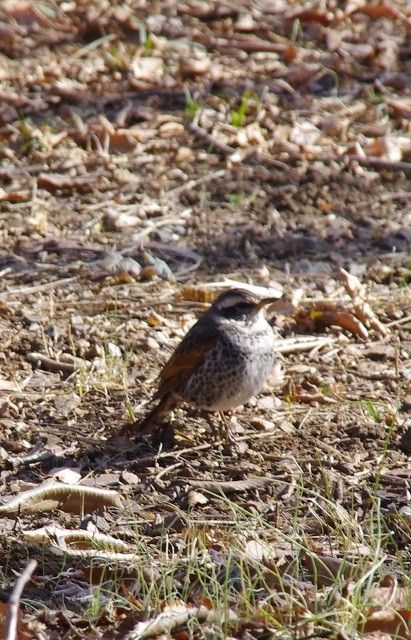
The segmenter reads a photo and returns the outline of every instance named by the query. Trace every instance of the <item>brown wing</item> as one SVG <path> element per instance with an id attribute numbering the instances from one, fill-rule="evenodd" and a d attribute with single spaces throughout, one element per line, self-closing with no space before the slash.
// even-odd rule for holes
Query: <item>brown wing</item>
<path id="1" fill-rule="evenodd" d="M 203 361 L 206 354 L 216 343 L 218 337 L 218 333 L 212 321 L 207 322 L 204 316 L 193 326 L 183 339 L 163 368 L 159 376 L 159 386 L 153 398 L 157 399 L 172 391 L 177 391 L 186 382 L 191 375 Z"/>

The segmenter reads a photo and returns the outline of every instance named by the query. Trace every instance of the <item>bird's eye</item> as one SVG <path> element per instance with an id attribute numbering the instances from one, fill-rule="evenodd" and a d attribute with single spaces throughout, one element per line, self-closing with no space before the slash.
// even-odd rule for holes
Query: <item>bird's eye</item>
<path id="1" fill-rule="evenodd" d="M 255 307 L 252 303 L 245 302 L 241 302 L 226 308 L 222 310 L 222 315 L 227 318 L 239 318 L 248 313 Z"/>

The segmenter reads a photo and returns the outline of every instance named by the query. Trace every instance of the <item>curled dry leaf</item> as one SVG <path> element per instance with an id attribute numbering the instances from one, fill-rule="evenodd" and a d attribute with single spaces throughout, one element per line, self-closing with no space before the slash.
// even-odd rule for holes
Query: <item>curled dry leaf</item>
<path id="1" fill-rule="evenodd" d="M 411 631 L 411 610 L 408 608 L 402 608 L 396 609 L 389 607 L 382 609 L 371 609 L 364 624 L 360 626 L 358 630 L 362 633 L 383 634 L 389 634 L 389 636 L 398 639 L 409 640 Z M 374 638 L 380 636 L 374 635 Z"/>
<path id="2" fill-rule="evenodd" d="M 409 638 L 411 629 L 411 613 L 409 605 L 409 590 L 405 587 L 398 586 L 397 582 L 394 580 L 392 586 L 375 586 L 367 593 L 371 606 L 365 621 L 358 629 L 361 633 L 385 633 L 397 638 Z"/>
<path id="3" fill-rule="evenodd" d="M 370 156 L 383 158 L 393 162 L 400 161 L 402 158 L 402 152 L 397 142 L 387 136 L 376 138 L 367 148 L 367 155 Z"/>
<path id="4" fill-rule="evenodd" d="M 381 323 L 368 303 L 364 301 L 357 303 L 353 305 L 357 317 L 364 322 L 368 323 L 370 327 L 376 331 L 384 336 L 389 335 L 389 329 Z"/>
<path id="5" fill-rule="evenodd" d="M 206 283 L 196 286 L 187 286 L 182 288 L 180 294 L 183 299 L 198 302 L 212 303 L 214 299 L 218 296 L 223 289 L 236 288 L 241 288 L 262 297 L 282 298 L 283 292 L 279 285 L 266 287 L 247 283 L 226 278 L 221 281 Z"/>
<path id="6" fill-rule="evenodd" d="M 70 485 L 77 484 L 81 479 L 81 475 L 78 470 L 69 468 L 62 468 L 56 469 L 51 471 L 51 476 L 56 480 Z"/>
<path id="7" fill-rule="evenodd" d="M 159 636 L 163 634 L 167 634 L 177 627 L 185 624 L 190 620 L 219 624 L 229 621 L 233 622 L 237 620 L 237 616 L 231 609 L 222 611 L 211 609 L 203 605 L 199 607 L 189 606 L 182 602 L 177 601 L 172 604 L 165 606 L 163 611 L 158 615 L 150 620 L 140 622 L 125 636 L 125 640 L 138 640 L 143 638 Z"/>
<path id="8" fill-rule="evenodd" d="M 12 516 L 21 513 L 33 513 L 56 509 L 60 509 L 70 513 L 81 514 L 91 511 L 101 510 L 107 507 L 115 507 L 120 508 L 122 504 L 122 499 L 116 491 L 81 485 L 71 485 L 51 482 L 43 484 L 36 488 L 21 493 L 4 504 L 0 506 L 0 515 Z"/>
<path id="9" fill-rule="evenodd" d="M 351 297 L 354 298 L 357 296 L 365 296 L 366 287 L 361 282 L 355 275 L 351 274 L 341 267 L 339 271 L 343 285 Z"/>
<path id="10" fill-rule="evenodd" d="M 203 75 L 208 72 L 211 66 L 211 61 L 204 57 L 205 58 L 188 60 L 183 63 L 180 68 L 180 72 L 183 77 L 194 77 L 198 75 Z"/>
<path id="11" fill-rule="evenodd" d="M 340 268 L 340 274 L 342 282 L 349 295 L 353 298 L 353 302 L 352 306 L 357 322 L 366 324 L 379 333 L 385 336 L 389 334 L 389 329 L 381 323 L 365 298 L 366 294 L 366 288 L 357 277 Z"/>
<path id="12" fill-rule="evenodd" d="M 378 2 L 365 2 L 351 13 L 362 13 L 367 15 L 372 18 L 376 19 L 385 18 L 393 20 L 401 20 L 410 24 L 410 20 L 396 7 L 394 3 L 388 3 L 376 0 Z"/>
<path id="13" fill-rule="evenodd" d="M 318 331 L 323 329 L 328 326 L 339 326 L 353 334 L 365 339 L 369 336 L 366 328 L 358 318 L 354 314 L 340 306 L 328 301 L 317 301 L 319 302 L 305 303 L 295 312 L 294 317 L 299 327 L 308 331 Z"/>
<path id="14" fill-rule="evenodd" d="M 53 551 L 66 555 L 81 557 L 96 558 L 105 559 L 113 561 L 124 560 L 135 560 L 136 556 L 130 550 L 129 545 L 124 542 L 109 535 L 93 531 L 69 529 L 63 529 L 54 525 L 34 530 L 22 532 L 23 539 L 31 543 L 50 545 Z"/>
<path id="15" fill-rule="evenodd" d="M 394 118 L 403 119 L 401 118 L 411 119 L 411 97 L 399 97 L 397 98 L 386 98 L 385 102 L 391 111 Z"/>

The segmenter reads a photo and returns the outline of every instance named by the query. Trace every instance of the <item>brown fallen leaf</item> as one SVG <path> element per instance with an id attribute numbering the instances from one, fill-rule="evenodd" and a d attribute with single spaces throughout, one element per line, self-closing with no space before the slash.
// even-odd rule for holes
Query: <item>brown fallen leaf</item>
<path id="1" fill-rule="evenodd" d="M 407 608 L 394 609 L 392 608 L 386 608 L 384 609 L 370 609 L 366 622 L 357 629 L 362 633 L 385 633 L 399 640 L 402 638 L 405 640 L 409 640 L 411 632 L 411 610 Z"/>
<path id="2" fill-rule="evenodd" d="M 361 13 L 375 19 L 386 18 L 393 20 L 400 20 L 410 25 L 410 20 L 396 7 L 394 3 L 387 3 L 381 0 L 377 0 L 377 2 L 371 3 L 366 2 L 361 6 L 355 9 L 352 13 Z"/>
<path id="3" fill-rule="evenodd" d="M 355 298 L 357 296 L 364 296 L 366 289 L 365 285 L 361 283 L 357 276 L 351 274 L 344 269 L 340 267 L 339 273 L 342 283 L 345 288 L 351 297 Z"/>
<path id="4" fill-rule="evenodd" d="M 316 302 L 303 304 L 294 314 L 294 318 L 300 328 L 307 331 L 318 331 L 323 329 L 328 326 L 338 326 L 363 339 L 367 339 L 368 335 L 367 329 L 355 315 L 341 306 L 328 301 L 320 301 Z"/>
<path id="5" fill-rule="evenodd" d="M 224 610 L 213 609 L 203 605 L 197 606 L 189 606 L 181 601 L 176 601 L 165 605 L 162 612 L 155 617 L 143 622 L 138 622 L 129 633 L 124 636 L 124 640 L 142 639 L 142 638 L 168 635 L 174 629 L 185 624 L 190 620 L 212 623 L 219 625 L 229 622 L 235 622 L 238 618 L 236 613 L 230 609 Z"/>
<path id="6" fill-rule="evenodd" d="M 385 103 L 389 108 L 394 118 L 401 119 L 411 119 L 411 97 L 404 97 L 392 98 L 388 97 L 385 99 Z"/>
<path id="7" fill-rule="evenodd" d="M 30 200 L 31 194 L 29 190 L 23 190 L 7 191 L 0 187 L 0 201 L 7 201 L 12 203 L 25 202 Z"/>
<path id="8" fill-rule="evenodd" d="M 337 400 L 328 396 L 325 396 L 322 392 L 318 391 L 317 393 L 311 393 L 298 391 L 294 391 L 293 393 L 289 394 L 287 393 L 286 399 L 291 402 L 308 403 L 333 404 L 337 402 Z"/>
<path id="9" fill-rule="evenodd" d="M 33 640 L 33 633 L 32 631 L 23 620 L 23 612 L 19 607 L 17 618 L 17 629 L 16 640 Z M 6 639 L 6 623 L 8 615 L 8 605 L 0 601 L 0 638 Z"/>
<path id="10" fill-rule="evenodd" d="M 293 20 L 298 19 L 302 22 L 316 22 L 325 26 L 327 26 L 331 21 L 331 16 L 314 9 L 308 7 L 306 8 L 301 8 L 290 11 L 285 16 L 286 19 Z"/>
<path id="11" fill-rule="evenodd" d="M 345 559 L 327 555 L 323 555 L 315 553 L 306 553 L 304 552 L 301 557 L 301 561 L 305 568 L 311 576 L 311 581 L 317 586 L 321 588 L 335 585 L 336 578 L 338 577 L 344 580 L 355 580 L 361 576 L 361 569 Z"/>

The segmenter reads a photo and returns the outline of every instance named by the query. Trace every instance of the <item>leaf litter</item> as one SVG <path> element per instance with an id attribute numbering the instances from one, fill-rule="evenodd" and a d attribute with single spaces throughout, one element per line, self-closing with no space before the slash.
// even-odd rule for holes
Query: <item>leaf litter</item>
<path id="1" fill-rule="evenodd" d="M 94 1 L 56 4 L 3 2 L 0 19 L 2 66 L 0 81 L 1 190 L 0 321 L 2 332 L 0 417 L 1 504 L 2 589 L 6 590 L 31 556 L 40 564 L 24 593 L 35 610 L 23 605 L 25 626 L 47 638 L 74 637 L 260 637 L 409 636 L 409 473 L 410 320 L 410 146 L 408 78 L 410 13 L 406 2 L 299 3 L 157 3 L 104 3 Z M 116 442 L 112 435 L 139 415 L 160 366 L 193 322 L 220 290 L 237 283 L 283 295 L 268 311 L 276 336 L 279 368 L 260 397 L 239 412 L 234 420 L 243 451 L 240 458 L 224 454 L 202 415 L 185 409 L 173 413 L 174 440 Z"/>

